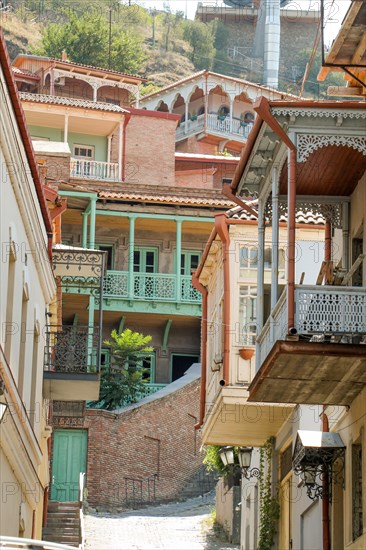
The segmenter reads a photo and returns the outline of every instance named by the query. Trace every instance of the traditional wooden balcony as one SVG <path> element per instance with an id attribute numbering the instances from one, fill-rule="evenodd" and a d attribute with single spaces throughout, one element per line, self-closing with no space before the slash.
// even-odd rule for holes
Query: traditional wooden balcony
<path id="1" fill-rule="evenodd" d="M 206 119 L 206 133 L 216 135 L 220 137 L 226 137 L 238 141 L 246 141 L 247 138 L 253 126 L 253 123 L 245 123 L 239 119 L 227 117 L 223 119 L 219 118 L 217 114 L 207 114 Z M 187 137 L 205 131 L 205 114 L 197 116 L 195 120 L 182 121 L 176 131 L 176 140 L 179 141 Z"/>
<path id="2" fill-rule="evenodd" d="M 104 309 L 112 309 L 119 306 L 116 305 L 122 301 L 133 301 L 135 309 L 140 303 L 144 309 L 146 302 L 153 304 L 156 310 L 162 310 L 171 305 L 182 305 L 182 314 L 189 311 L 194 315 L 200 315 L 201 309 L 201 295 L 192 285 L 191 280 L 191 276 L 179 276 L 179 281 L 177 274 L 149 273 L 133 273 L 132 278 L 128 271 L 108 271 L 104 280 L 103 296 L 106 303 Z"/>
<path id="3" fill-rule="evenodd" d="M 104 162 L 100 161 L 79 159 L 71 158 L 70 165 L 70 178 L 76 178 L 103 181 L 112 181 L 116 182 L 121 181 L 121 177 L 119 165 L 118 163 Z"/>
<path id="4" fill-rule="evenodd" d="M 257 340 L 260 368 L 249 388 L 249 401 L 303 404 L 328 404 L 349 405 L 366 384 L 366 287 L 326 286 L 310 286 L 300 285 L 295 287 L 295 325 L 292 331 L 294 336 L 287 336 L 287 301 L 285 291 L 270 316 Z"/>
<path id="5" fill-rule="evenodd" d="M 60 401 L 95 400 L 99 399 L 99 389 L 100 385 L 99 374 L 99 358 L 98 350 L 100 346 L 100 328 L 96 326 L 82 326 L 65 325 L 61 326 L 48 326 L 45 334 L 46 340 L 44 351 L 44 376 L 43 389 L 45 398 Z"/>

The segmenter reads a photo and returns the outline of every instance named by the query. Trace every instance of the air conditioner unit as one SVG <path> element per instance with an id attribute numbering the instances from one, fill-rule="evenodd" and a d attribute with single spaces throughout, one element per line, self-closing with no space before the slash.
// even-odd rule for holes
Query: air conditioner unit
<path id="1" fill-rule="evenodd" d="M 65 77 L 57 77 L 59 78 L 55 78 L 55 84 L 59 86 L 64 86 L 65 84 Z"/>

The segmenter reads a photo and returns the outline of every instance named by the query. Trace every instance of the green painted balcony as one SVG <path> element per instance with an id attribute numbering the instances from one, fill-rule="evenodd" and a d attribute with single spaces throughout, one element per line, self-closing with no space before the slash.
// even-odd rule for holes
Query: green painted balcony
<path id="1" fill-rule="evenodd" d="M 145 311 L 149 303 L 157 312 L 166 313 L 171 312 L 172 307 L 179 308 L 181 314 L 195 315 L 198 316 L 201 314 L 201 294 L 192 286 L 191 277 L 186 275 L 178 276 L 174 274 L 148 273 L 133 273 L 131 281 L 129 271 L 108 271 L 104 281 L 103 293 L 105 310 L 119 310 L 118 302 L 127 301 L 131 302 L 131 306 L 137 311 Z"/>

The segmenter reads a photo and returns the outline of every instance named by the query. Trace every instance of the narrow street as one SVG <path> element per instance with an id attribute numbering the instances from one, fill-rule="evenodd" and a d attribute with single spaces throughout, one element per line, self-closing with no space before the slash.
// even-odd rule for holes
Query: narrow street
<path id="1" fill-rule="evenodd" d="M 173 503 L 115 514 L 103 513 L 91 513 L 85 517 L 86 545 L 86 550 L 230 550 L 238 550 L 239 546 L 220 541 L 216 536 L 212 524 L 212 512 L 214 505 L 212 497 L 199 497 L 183 502 Z"/>

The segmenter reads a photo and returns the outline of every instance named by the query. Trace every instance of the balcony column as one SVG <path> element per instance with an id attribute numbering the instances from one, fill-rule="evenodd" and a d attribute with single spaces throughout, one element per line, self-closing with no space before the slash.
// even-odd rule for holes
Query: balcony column
<path id="1" fill-rule="evenodd" d="M 93 100 L 91 101 L 96 102 L 97 102 L 97 97 L 98 87 L 96 85 L 92 85 L 93 95 Z"/>
<path id="2" fill-rule="evenodd" d="M 88 232 L 88 218 L 89 214 L 87 212 L 83 212 L 82 215 L 82 237 L 81 244 L 82 248 L 87 248 Z"/>
<path id="3" fill-rule="evenodd" d="M 70 114 L 66 113 L 64 119 L 64 143 L 67 143 L 68 141 L 68 131 L 69 119 L 69 115 Z"/>
<path id="4" fill-rule="evenodd" d="M 342 202 L 342 235 L 343 239 L 342 254 L 342 268 L 348 271 L 349 267 L 349 206 L 348 202 Z"/>
<path id="5" fill-rule="evenodd" d="M 272 172 L 272 256 L 271 279 L 271 311 L 274 308 L 278 300 L 278 275 L 279 259 L 278 255 L 279 239 L 279 214 L 278 181 L 278 167 L 274 165 Z"/>
<path id="6" fill-rule="evenodd" d="M 188 126 L 189 108 L 189 102 L 187 99 L 185 102 L 185 120 L 184 133 L 186 134 L 188 131 Z"/>
<path id="7" fill-rule="evenodd" d="M 234 132 L 233 131 L 233 113 L 234 99 L 231 99 L 230 102 L 229 123 L 230 121 L 230 133 Z"/>
<path id="8" fill-rule="evenodd" d="M 134 296 L 134 256 L 135 224 L 135 218 L 131 216 L 130 221 L 129 233 L 128 256 L 128 297 L 131 301 Z"/>
<path id="9" fill-rule="evenodd" d="M 181 263 L 182 241 L 182 220 L 177 220 L 176 223 L 176 303 L 181 302 L 182 296 L 181 271 Z"/>
<path id="10" fill-rule="evenodd" d="M 260 199 L 258 203 L 258 258 L 257 289 L 257 309 L 256 313 L 257 319 L 257 336 L 261 333 L 263 326 L 264 289 L 264 263 L 265 241 L 265 227 L 264 204 L 263 199 Z M 260 348 L 258 344 L 256 346 L 256 370 L 259 370 L 261 365 L 260 354 Z"/>
<path id="11" fill-rule="evenodd" d="M 87 360 L 88 368 L 88 372 L 90 372 L 90 367 L 92 366 L 93 358 L 93 350 L 94 320 L 95 298 L 91 293 L 89 296 L 88 323 L 88 355 Z"/>
<path id="12" fill-rule="evenodd" d="M 95 239 L 96 217 L 96 206 L 97 198 L 91 198 L 90 201 L 90 229 L 89 244 L 89 248 L 93 249 L 95 245 Z"/>
<path id="13" fill-rule="evenodd" d="M 118 161 L 119 181 L 123 181 L 122 165 L 123 153 L 123 123 L 121 120 L 119 123 L 119 142 L 118 157 Z"/>

